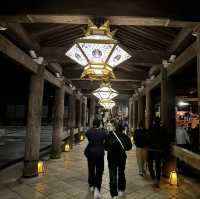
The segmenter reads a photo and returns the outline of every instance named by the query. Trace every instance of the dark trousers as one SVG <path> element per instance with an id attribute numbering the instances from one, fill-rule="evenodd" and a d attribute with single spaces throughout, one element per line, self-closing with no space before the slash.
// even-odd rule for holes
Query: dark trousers
<path id="1" fill-rule="evenodd" d="M 118 195 L 118 190 L 123 191 L 125 191 L 126 185 L 125 172 L 126 158 L 124 158 L 119 161 L 108 160 L 108 164 L 110 180 L 110 192 L 112 197 Z"/>
<path id="2" fill-rule="evenodd" d="M 161 161 L 162 155 L 160 151 L 148 151 L 148 166 L 150 174 L 152 179 L 155 180 L 155 179 L 159 181 L 160 181 L 161 169 Z M 155 171 L 154 168 L 154 161 L 155 163 Z"/>
<path id="3" fill-rule="evenodd" d="M 97 187 L 99 190 L 100 192 L 102 181 L 102 177 L 104 169 L 104 158 L 101 158 L 96 160 L 92 159 L 88 159 L 88 182 L 90 187 Z"/>

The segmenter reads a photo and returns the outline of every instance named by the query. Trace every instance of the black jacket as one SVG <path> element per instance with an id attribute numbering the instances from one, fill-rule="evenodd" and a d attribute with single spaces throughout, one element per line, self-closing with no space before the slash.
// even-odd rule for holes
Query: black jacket
<path id="1" fill-rule="evenodd" d="M 163 152 L 167 150 L 169 150 L 169 140 L 167 134 L 166 128 L 158 126 L 155 126 L 149 130 L 148 137 L 148 146 L 149 150 L 157 150 Z"/>
<path id="2" fill-rule="evenodd" d="M 107 135 L 107 131 L 105 129 L 101 128 L 96 128 L 98 129 L 92 128 L 86 132 L 86 136 L 89 142 L 86 148 L 84 153 L 87 158 L 92 159 L 96 159 L 103 158 L 104 156 L 104 143 Z"/>
<path id="3" fill-rule="evenodd" d="M 134 133 L 134 140 L 136 147 L 138 147 L 142 148 L 147 147 L 148 142 L 147 138 L 148 139 L 147 131 L 144 127 L 143 129 L 136 129 Z"/>
<path id="4" fill-rule="evenodd" d="M 115 136 L 112 132 L 110 132 L 107 137 L 105 143 L 105 150 L 108 151 L 107 156 L 108 160 L 113 160 L 120 161 L 120 159 L 125 158 L 127 157 L 125 151 L 126 150 L 130 150 L 132 148 L 132 144 L 130 139 L 127 135 L 123 133 L 117 134 L 118 138 L 120 139 L 122 143 L 125 148 L 125 150 L 124 150 L 119 142 Z"/>

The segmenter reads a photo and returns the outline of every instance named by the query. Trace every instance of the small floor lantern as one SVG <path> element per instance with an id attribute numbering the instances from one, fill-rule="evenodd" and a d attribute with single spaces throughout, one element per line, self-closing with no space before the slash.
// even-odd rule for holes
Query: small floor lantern
<path id="1" fill-rule="evenodd" d="M 38 174 L 44 174 L 45 173 L 45 169 L 44 162 L 40 160 L 38 162 L 37 168 L 38 166 L 37 171 L 38 169 Z"/>
<path id="2" fill-rule="evenodd" d="M 172 185 L 177 185 L 178 186 L 179 185 L 178 180 L 178 176 L 176 171 L 171 171 L 170 173 L 169 184 Z"/>
<path id="3" fill-rule="evenodd" d="M 80 137 L 80 141 L 83 141 L 84 140 L 84 136 L 82 134 Z"/>
<path id="4" fill-rule="evenodd" d="M 134 138 L 135 137 L 131 136 L 131 141 L 133 145 L 134 142 Z"/>
<path id="5" fill-rule="evenodd" d="M 64 150 L 65 152 L 69 152 L 70 150 L 70 145 L 69 144 L 65 144 L 64 146 Z"/>

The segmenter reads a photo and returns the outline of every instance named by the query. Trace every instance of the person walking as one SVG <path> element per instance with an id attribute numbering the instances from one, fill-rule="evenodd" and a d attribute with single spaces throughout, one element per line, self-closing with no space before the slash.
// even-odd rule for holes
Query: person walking
<path id="1" fill-rule="evenodd" d="M 139 175 L 144 176 L 146 175 L 145 164 L 146 166 L 147 150 L 147 130 L 146 130 L 142 121 L 140 121 L 139 124 L 139 128 L 135 130 L 134 135 L 134 140 L 136 147 L 136 155 L 139 172 Z"/>
<path id="2" fill-rule="evenodd" d="M 96 119 L 93 122 L 93 127 L 86 132 L 86 136 L 88 140 L 88 144 L 86 148 L 84 153 L 87 158 L 88 166 L 88 181 L 89 187 L 91 192 L 94 192 L 94 198 L 101 198 L 100 189 L 101 191 L 102 177 L 104 169 L 104 153 L 105 155 L 104 148 L 104 143 L 107 135 L 107 131 L 105 129 L 101 128 L 100 127 L 100 120 Z"/>
<path id="3" fill-rule="evenodd" d="M 165 152 L 168 151 L 167 147 L 169 146 L 167 142 L 168 142 L 168 139 L 167 132 L 163 132 L 164 130 L 165 129 L 160 126 L 160 118 L 156 117 L 153 128 L 150 129 L 148 133 L 148 166 L 151 178 L 152 178 L 154 187 L 159 188 L 159 185 L 161 173 L 161 162 Z"/>
<path id="4" fill-rule="evenodd" d="M 120 124 L 118 123 L 114 128 L 114 130 L 110 131 L 106 139 L 105 144 L 105 150 L 107 150 L 107 155 L 109 172 L 110 182 L 110 193 L 112 197 L 113 198 L 117 198 L 118 195 L 123 197 L 126 188 L 125 169 L 127 154 L 126 156 L 126 151 L 131 149 L 132 148 L 132 144 L 130 138 L 124 133 L 123 132 L 123 127 L 121 123 Z"/>

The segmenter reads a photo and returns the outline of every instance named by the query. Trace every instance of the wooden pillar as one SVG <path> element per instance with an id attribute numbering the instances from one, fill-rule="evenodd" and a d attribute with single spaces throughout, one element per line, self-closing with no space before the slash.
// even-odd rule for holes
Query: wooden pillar
<path id="1" fill-rule="evenodd" d="M 137 118 L 136 113 L 137 115 L 137 111 L 136 104 L 137 106 L 136 101 L 137 100 L 133 99 L 132 104 L 132 126 L 133 132 L 134 132 L 137 126 L 137 119 L 136 121 Z"/>
<path id="2" fill-rule="evenodd" d="M 25 144 L 24 166 L 23 172 L 23 176 L 26 177 L 33 177 L 38 175 L 37 168 L 37 164 L 39 159 L 40 143 L 41 120 L 42 116 L 42 104 L 43 100 L 44 78 L 44 71 L 45 67 L 41 64 L 38 69 L 38 73 L 36 74 L 31 75 L 30 81 L 29 102 L 28 107 L 27 122 L 27 126 Z"/>
<path id="3" fill-rule="evenodd" d="M 135 99 L 135 130 L 137 128 L 138 124 L 138 99 L 139 98 Z"/>
<path id="4" fill-rule="evenodd" d="M 133 100 L 132 98 L 129 98 L 129 111 L 128 109 L 129 113 L 129 128 L 131 131 L 133 124 L 132 126 L 133 122 L 133 111 L 132 113 L 133 103 L 132 104 Z"/>
<path id="5" fill-rule="evenodd" d="M 168 102 L 168 113 L 167 117 L 166 121 L 167 119 L 167 123 L 166 125 L 170 141 L 173 142 L 175 141 L 176 124 L 175 102 L 175 88 L 173 79 L 169 78 L 168 81 L 168 94 L 167 98 Z"/>
<path id="6" fill-rule="evenodd" d="M 69 143 L 71 148 L 73 147 L 74 137 L 74 130 L 76 123 L 75 115 L 76 116 L 75 112 L 76 110 L 75 111 L 76 105 L 75 107 L 76 103 L 76 98 L 74 94 L 73 94 L 69 96 L 69 115 L 68 126 L 70 130 L 70 132 Z"/>
<path id="7" fill-rule="evenodd" d="M 63 126 L 64 108 L 65 90 L 64 85 L 64 81 L 63 84 L 61 87 L 62 88 L 56 88 L 55 96 L 53 120 L 53 128 L 52 141 L 52 145 L 51 158 L 56 159 L 56 158 L 60 158 L 61 152 L 61 135 L 63 132 Z"/>
<path id="8" fill-rule="evenodd" d="M 199 29 L 197 36 L 197 89 L 198 105 L 198 113 L 200 116 L 200 31 Z M 200 148 L 200 127 L 199 129 L 199 150 Z"/>
<path id="9" fill-rule="evenodd" d="M 82 117 L 81 119 L 82 115 L 82 97 L 81 96 L 78 100 L 76 113 L 77 112 L 78 113 L 77 116 L 77 120 L 78 134 L 76 137 L 76 141 L 79 142 L 80 141 L 81 127 L 81 121 Z"/>
<path id="10" fill-rule="evenodd" d="M 166 68 L 162 67 L 161 68 L 161 119 L 164 125 L 167 126 L 168 124 L 168 107 L 169 109 L 168 104 L 168 83 L 167 72 Z"/>
<path id="11" fill-rule="evenodd" d="M 148 130 L 151 126 L 152 124 L 153 109 L 152 104 L 151 92 L 149 88 L 148 87 L 147 85 L 146 90 L 146 112 L 145 119 L 146 117 L 145 122 L 145 126 Z"/>
<path id="12" fill-rule="evenodd" d="M 86 128 L 86 126 L 87 120 L 86 122 L 87 116 L 86 114 L 87 110 L 87 97 L 83 96 L 82 99 L 82 125 L 84 129 L 85 132 Z"/>
<path id="13" fill-rule="evenodd" d="M 90 95 L 90 102 L 89 117 L 89 127 L 92 127 L 93 125 L 93 121 L 95 118 L 95 97 L 92 95 Z"/>
<path id="14" fill-rule="evenodd" d="M 138 124 L 139 126 L 139 122 L 142 121 L 144 125 L 145 121 L 145 97 L 143 96 L 139 96 L 138 103 Z"/>

